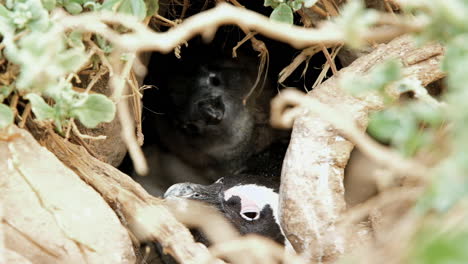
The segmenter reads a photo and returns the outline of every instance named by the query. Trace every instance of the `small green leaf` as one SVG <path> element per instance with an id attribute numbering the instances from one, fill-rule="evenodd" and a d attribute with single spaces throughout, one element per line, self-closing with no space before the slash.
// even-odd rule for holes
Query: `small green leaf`
<path id="1" fill-rule="evenodd" d="M 53 10 L 56 6 L 56 0 L 42 0 L 42 3 L 45 8 L 49 11 Z"/>
<path id="2" fill-rule="evenodd" d="M 62 68 L 63 71 L 68 72 L 73 72 L 77 70 L 87 61 L 87 57 L 85 53 L 80 49 L 69 49 L 65 51 L 63 51 L 58 55 L 57 60 L 58 65 Z"/>
<path id="3" fill-rule="evenodd" d="M 0 104 L 0 128 L 3 128 L 13 123 L 14 119 L 14 117 L 13 113 L 10 108 L 6 105 L 4 104 Z"/>
<path id="4" fill-rule="evenodd" d="M 142 20 L 146 17 L 147 11 L 145 3 L 143 0 L 123 0 L 121 3 L 120 7 L 118 8 L 118 12 L 129 14 L 130 14 L 136 17 L 141 21 Z"/>
<path id="5" fill-rule="evenodd" d="M 159 9 L 159 0 L 145 0 L 146 5 L 147 9 L 147 13 L 146 16 L 152 16 L 157 14 Z"/>
<path id="6" fill-rule="evenodd" d="M 101 8 L 101 10 L 105 10 L 115 12 L 117 12 L 117 9 L 120 5 L 122 1 L 123 0 L 105 0 L 102 5 Z"/>
<path id="7" fill-rule="evenodd" d="M 29 100 L 31 104 L 32 110 L 35 115 L 39 120 L 43 120 L 54 119 L 55 115 L 55 111 L 54 108 L 47 104 L 42 97 L 37 94 L 32 93 L 25 95 L 25 98 Z"/>
<path id="8" fill-rule="evenodd" d="M 10 11 L 3 5 L 0 5 L 0 16 L 5 18 L 10 19 L 10 15 L 11 15 Z"/>
<path id="9" fill-rule="evenodd" d="M 389 143 L 392 139 L 397 131 L 399 130 L 401 126 L 398 114 L 390 109 L 378 112 L 372 114 L 371 117 L 368 128 L 368 133 L 380 141 L 384 143 Z"/>
<path id="10" fill-rule="evenodd" d="M 293 12 L 291 8 L 287 4 L 283 3 L 282 3 L 274 9 L 269 18 L 275 21 L 281 22 L 289 24 L 293 24 Z"/>
<path id="11" fill-rule="evenodd" d="M 461 224 L 455 225 L 448 230 L 442 233 L 436 232 L 435 234 L 433 230 L 439 230 L 440 226 L 426 226 L 418 235 L 411 251 L 410 252 L 410 260 L 405 263 L 422 264 L 438 264 L 442 263 L 453 264 L 464 264 L 468 258 L 467 243 L 468 245 L 468 232 L 463 222 L 459 222 Z"/>
<path id="12" fill-rule="evenodd" d="M 3 85 L 2 87 L 1 85 L 0 92 L 0 103 L 4 101 L 3 100 L 9 96 L 13 90 L 13 86 L 9 85 Z"/>
<path id="13" fill-rule="evenodd" d="M 97 3 L 93 1 L 88 1 L 83 4 L 83 7 L 88 9 L 92 11 L 99 11 L 101 8 L 102 7 L 100 3 Z"/>
<path id="14" fill-rule="evenodd" d="M 103 51 L 103 52 L 107 54 L 108 53 L 112 52 L 113 49 L 111 44 L 105 39 L 98 35 L 96 37 L 96 41 L 98 45 Z"/>
<path id="15" fill-rule="evenodd" d="M 293 11 L 297 11 L 297 10 L 301 9 L 301 8 L 303 4 L 303 0 L 296 0 L 289 3 L 289 4 Z"/>
<path id="16" fill-rule="evenodd" d="M 68 37 L 70 46 L 84 50 L 85 48 L 85 47 L 82 40 L 82 35 L 83 35 L 81 31 L 75 30 L 70 33 Z"/>
<path id="17" fill-rule="evenodd" d="M 70 2 L 64 6 L 67 11 L 71 14 L 78 14 L 82 12 L 83 10 L 82 6 L 79 4 L 75 2 Z"/>
<path id="18" fill-rule="evenodd" d="M 72 109 L 72 115 L 77 117 L 83 125 L 89 128 L 93 128 L 97 126 L 100 122 L 109 122 L 114 119 L 116 110 L 115 105 L 110 99 L 103 95 L 99 94 L 92 94 L 79 106 Z"/>
<path id="19" fill-rule="evenodd" d="M 277 0 L 266 0 L 264 1 L 264 5 L 265 7 L 272 6 L 270 7 L 274 8 L 278 7 L 279 3 L 279 1 Z"/>

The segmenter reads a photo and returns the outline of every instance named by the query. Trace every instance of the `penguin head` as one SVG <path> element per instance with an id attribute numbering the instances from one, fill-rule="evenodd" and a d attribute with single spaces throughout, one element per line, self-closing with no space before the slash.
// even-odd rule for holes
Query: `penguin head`
<path id="1" fill-rule="evenodd" d="M 285 237 L 280 225 L 278 213 L 278 205 L 279 195 L 275 189 L 260 184 L 239 182 L 240 177 L 237 176 L 221 178 L 211 185 L 205 185 L 190 183 L 181 183 L 171 186 L 165 193 L 164 198 L 169 199 L 174 197 L 195 200 L 207 203 L 218 209 L 235 227 L 241 234 L 255 233 L 272 239 L 281 244 L 285 244 Z"/>

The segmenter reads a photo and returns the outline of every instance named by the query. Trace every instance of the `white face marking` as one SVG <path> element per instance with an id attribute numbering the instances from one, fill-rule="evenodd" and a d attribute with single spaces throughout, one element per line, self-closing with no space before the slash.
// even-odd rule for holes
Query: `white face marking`
<path id="1" fill-rule="evenodd" d="M 247 185 L 243 185 L 235 186 L 229 189 L 224 192 L 224 200 L 227 201 L 234 196 L 238 196 L 241 198 L 242 208 L 245 204 L 245 207 L 249 209 L 255 206 L 258 208 L 259 212 L 262 211 L 265 206 L 270 205 L 272 210 L 274 219 L 277 224 L 281 227 L 279 222 L 278 211 L 278 205 L 279 195 L 272 189 L 264 186 L 260 186 L 255 184 L 249 184 Z M 249 219 L 252 220 L 257 220 L 255 219 Z"/>
<path id="2" fill-rule="evenodd" d="M 255 184 L 249 184 L 247 185 L 243 185 L 235 186 L 229 189 L 224 192 L 224 200 L 227 201 L 233 196 L 239 196 L 241 199 L 241 203 L 243 197 L 249 198 L 248 205 L 250 206 L 253 201 L 258 208 L 260 212 L 268 204 L 272 210 L 274 219 L 276 223 L 279 227 L 281 232 L 285 239 L 285 248 L 291 252 L 295 252 L 291 244 L 287 238 L 282 228 L 280 223 L 278 214 L 279 210 L 279 195 L 272 189 L 264 186 L 260 186 Z M 246 219 L 251 221 L 256 219 Z M 258 220 L 259 213 L 257 218 Z"/>

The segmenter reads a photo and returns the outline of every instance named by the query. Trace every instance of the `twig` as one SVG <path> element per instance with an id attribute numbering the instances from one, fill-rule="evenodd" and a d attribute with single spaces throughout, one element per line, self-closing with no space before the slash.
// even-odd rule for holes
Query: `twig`
<path id="1" fill-rule="evenodd" d="M 18 112 L 17 109 L 17 105 L 19 100 L 19 96 L 16 92 L 12 97 L 10 103 L 10 108 L 12 111 L 15 117 Z"/>
<path id="2" fill-rule="evenodd" d="M 139 175 L 146 175 L 148 171 L 148 166 L 146 160 L 135 135 L 135 123 L 130 113 L 130 107 L 127 99 L 122 98 L 123 95 L 127 93 L 128 88 L 126 84 L 126 79 L 128 78 L 136 55 L 134 53 L 129 55 L 129 58 L 122 68 L 120 72 L 110 78 L 109 83 L 114 90 L 112 97 L 117 101 L 117 113 L 119 120 L 122 125 L 122 139 L 125 143 L 128 149 L 129 154 L 133 162 L 135 170 Z M 113 57 L 116 62 L 115 65 L 119 65 L 120 58 L 118 55 L 121 51 L 114 51 Z"/>
<path id="3" fill-rule="evenodd" d="M 326 63 L 323 68 L 321 72 L 317 78 L 312 86 L 312 89 L 316 88 L 316 87 L 322 83 L 327 76 L 328 71 L 331 65 L 328 63 Z M 332 51 L 331 59 L 334 61 L 336 57 L 343 46 L 344 45 L 340 45 L 340 46 L 333 48 L 333 53 Z"/>
<path id="4" fill-rule="evenodd" d="M 171 51 L 178 45 L 198 34 L 202 34 L 205 39 L 210 39 L 214 34 L 218 26 L 229 24 L 234 24 L 247 29 L 258 32 L 268 37 L 289 43 L 296 48 L 305 48 L 315 44 L 335 44 L 343 42 L 345 38 L 345 33 L 329 21 L 316 29 L 307 29 L 297 26 L 293 26 L 282 23 L 275 22 L 253 11 L 221 3 L 216 7 L 186 19 L 178 26 L 167 32 L 160 33 L 151 31 L 133 17 L 121 14 L 103 12 L 99 13 L 85 13 L 81 15 L 73 16 L 63 15 L 57 22 L 62 25 L 61 32 L 70 28 L 80 29 L 98 34 L 111 41 L 122 50 L 131 51 L 146 51 L 153 50 L 167 53 Z M 380 42 L 394 38 L 405 33 L 420 30 L 424 25 L 415 21 L 399 23 L 395 21 L 394 27 L 372 28 L 361 36 L 364 42 Z M 126 27 L 134 29 L 132 33 L 120 34 L 110 29 L 105 23 L 121 24 Z M 381 18 L 386 17 L 383 13 Z"/>
<path id="5" fill-rule="evenodd" d="M 92 49 L 92 51 L 96 53 L 100 59 L 102 64 L 107 68 L 109 72 L 109 76 L 110 76 L 114 75 L 112 66 L 104 53 L 92 40 L 86 40 L 86 42 Z"/>
<path id="6" fill-rule="evenodd" d="M 328 13 L 321 8 L 315 5 L 311 7 L 311 10 L 316 13 L 324 17 L 327 17 L 328 15 Z"/>
<path id="7" fill-rule="evenodd" d="M 73 117 L 71 120 L 70 118 L 70 123 L 74 133 L 75 133 L 75 135 L 83 139 L 96 140 L 104 140 L 108 137 L 107 136 L 103 135 L 96 136 L 92 136 L 84 134 L 81 133 L 78 128 L 74 121 Z"/>
<path id="8" fill-rule="evenodd" d="M 245 37 L 240 41 L 232 48 L 232 57 L 236 58 L 237 56 L 237 49 L 241 46 L 247 41 L 251 39 L 251 38 L 257 34 L 256 32 L 247 32 Z"/>
<path id="9" fill-rule="evenodd" d="M 296 69 L 296 68 L 309 58 L 320 51 L 320 47 L 316 45 L 313 46 L 308 48 L 301 51 L 301 53 L 297 56 L 294 59 L 290 64 L 283 69 L 281 71 L 279 74 L 279 78 L 278 82 L 281 83 L 285 81 Z"/>
<path id="10" fill-rule="evenodd" d="M 338 71 L 334 62 L 334 58 L 331 57 L 330 54 L 325 46 L 322 45 L 322 51 L 324 54 L 326 58 L 328 63 L 330 66 L 332 70 L 333 75 L 335 75 L 339 72 Z"/>
<path id="11" fill-rule="evenodd" d="M 143 95 L 140 92 L 137 86 L 138 84 L 136 77 L 133 71 L 131 73 L 131 80 L 127 80 L 129 84 L 132 89 L 133 109 L 136 130 L 137 141 L 140 146 L 142 146 L 144 141 L 144 136 L 142 132 L 142 122 L 141 103 L 141 99 Z"/>
<path id="12" fill-rule="evenodd" d="M 172 27 L 177 25 L 177 23 L 162 16 L 157 14 L 158 15 L 153 16 L 156 18 L 162 21 L 168 25 L 168 26 L 172 26 Z"/>
<path id="13" fill-rule="evenodd" d="M 68 141 L 70 137 L 70 133 L 72 129 L 72 125 L 74 122 L 74 118 L 70 118 L 68 124 L 65 134 L 65 141 Z"/>
<path id="14" fill-rule="evenodd" d="M 94 86 L 100 79 L 102 76 L 103 75 L 108 72 L 109 68 L 107 67 L 101 67 L 99 71 L 93 76 L 91 80 L 88 84 L 84 92 L 87 93 L 89 93 Z"/>

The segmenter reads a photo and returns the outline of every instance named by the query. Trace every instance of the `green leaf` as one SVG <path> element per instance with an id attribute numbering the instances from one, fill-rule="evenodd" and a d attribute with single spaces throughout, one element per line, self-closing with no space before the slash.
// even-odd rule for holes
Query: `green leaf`
<path id="1" fill-rule="evenodd" d="M 42 97 L 37 94 L 32 93 L 25 95 L 25 98 L 29 100 L 31 104 L 32 110 L 38 120 L 45 120 L 54 119 L 56 113 L 53 107 L 52 107 L 46 103 Z"/>
<path id="2" fill-rule="evenodd" d="M 385 143 L 389 143 L 392 139 L 397 131 L 401 128 L 400 119 L 397 113 L 390 109 L 378 112 L 372 114 L 370 120 L 368 128 L 368 133 L 380 141 Z"/>
<path id="3" fill-rule="evenodd" d="M 287 4 L 283 3 L 274 9 L 269 18 L 275 21 L 281 22 L 289 24 L 293 24 L 293 12 L 291 8 Z"/>
<path id="4" fill-rule="evenodd" d="M 10 19 L 10 14 L 11 14 L 9 10 L 3 5 L 0 5 L 0 16 L 5 18 Z"/>
<path id="5" fill-rule="evenodd" d="M 70 2 L 65 5 L 65 9 L 71 14 L 78 14 L 82 12 L 83 10 L 82 6 L 79 4 L 75 2 Z"/>
<path id="6" fill-rule="evenodd" d="M 13 123 L 14 119 L 14 117 L 13 113 L 10 108 L 6 105 L 4 104 L 0 104 L 0 128 L 3 128 Z"/>
<path id="7" fill-rule="evenodd" d="M 265 0 L 264 3 L 264 5 L 265 7 L 270 6 L 273 8 L 274 8 L 278 7 L 279 3 L 279 1 L 277 0 Z"/>
<path id="8" fill-rule="evenodd" d="M 152 16 L 157 14 L 159 9 L 159 1 L 157 0 L 145 0 L 146 5 L 147 9 L 147 13 L 146 16 Z"/>
<path id="9" fill-rule="evenodd" d="M 83 7 L 88 9 L 92 11 L 99 11 L 102 7 L 100 3 L 97 3 L 93 1 L 88 1 L 83 4 Z"/>
<path id="10" fill-rule="evenodd" d="M 3 85 L 2 87 L 1 85 L 0 92 L 0 103 L 4 101 L 3 100 L 9 96 L 13 90 L 13 86 L 9 85 Z"/>
<path id="11" fill-rule="evenodd" d="M 87 57 L 85 53 L 80 49 L 69 49 L 65 51 L 62 51 L 58 56 L 57 61 L 62 70 L 66 72 L 73 72 L 77 70 L 87 61 Z"/>
<path id="12" fill-rule="evenodd" d="M 105 0 L 102 5 L 101 8 L 103 10 L 111 11 L 113 12 L 117 12 L 117 9 L 120 5 L 122 1 L 123 0 Z"/>
<path id="13" fill-rule="evenodd" d="M 75 30 L 70 33 L 68 37 L 70 46 L 84 50 L 85 48 L 85 47 L 82 40 L 82 35 L 83 35 L 81 31 Z"/>
<path id="14" fill-rule="evenodd" d="M 42 3 L 45 8 L 49 11 L 53 10 L 56 6 L 56 0 L 42 0 Z"/>
<path id="15" fill-rule="evenodd" d="M 377 22 L 379 17 L 377 11 L 370 9 L 366 9 L 364 4 L 362 0 L 355 1 L 349 1 L 342 7 L 341 15 L 335 18 L 337 24 L 336 26 L 343 30 L 345 35 L 346 44 L 350 45 L 353 48 L 357 48 L 361 45 L 365 43 L 362 38 L 364 32 Z"/>
<path id="16" fill-rule="evenodd" d="M 141 21 L 142 20 L 146 17 L 147 11 L 145 3 L 143 0 L 123 0 L 121 3 L 120 7 L 118 8 L 118 12 L 129 14 L 130 14 L 136 17 Z"/>
<path id="17" fill-rule="evenodd" d="M 303 3 L 303 0 L 297 0 L 289 2 L 289 6 L 291 7 L 293 11 L 297 11 L 298 10 L 302 7 Z"/>
<path id="18" fill-rule="evenodd" d="M 467 248 L 468 242 L 468 232 L 462 221 L 460 224 L 453 227 L 447 232 L 440 234 L 440 226 L 429 226 L 419 233 L 411 251 L 411 260 L 405 263 L 424 264 L 438 264 L 442 263 L 453 264 L 465 264 L 468 258 L 468 252 Z M 438 230 L 439 231 L 434 233 L 434 230 Z"/>
<path id="19" fill-rule="evenodd" d="M 109 122 L 114 119 L 116 110 L 115 105 L 110 99 L 105 96 L 101 94 L 91 94 L 80 106 L 72 108 L 72 115 L 78 118 L 83 125 L 89 128 L 93 128 L 97 126 L 100 122 Z"/>
<path id="20" fill-rule="evenodd" d="M 98 35 L 96 37 L 96 41 L 98 45 L 103 51 L 103 52 L 107 54 L 108 53 L 112 52 L 113 48 L 111 44 L 105 39 Z"/>

